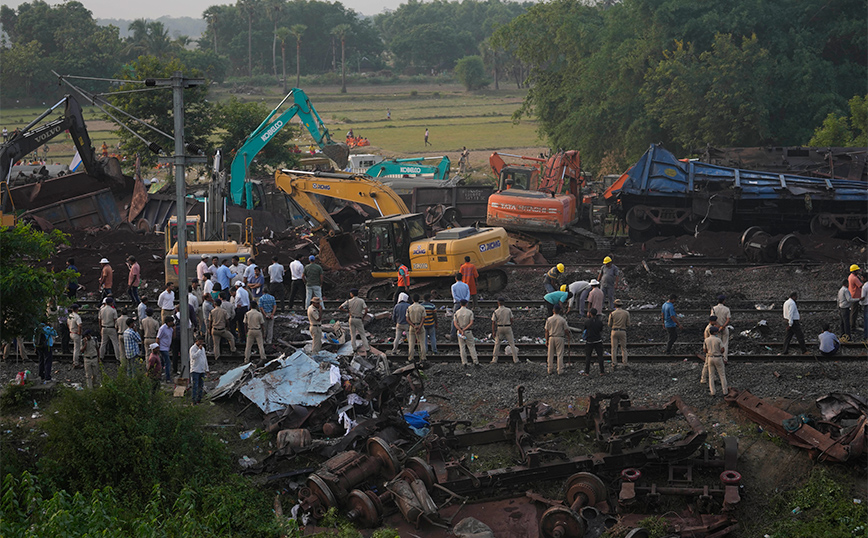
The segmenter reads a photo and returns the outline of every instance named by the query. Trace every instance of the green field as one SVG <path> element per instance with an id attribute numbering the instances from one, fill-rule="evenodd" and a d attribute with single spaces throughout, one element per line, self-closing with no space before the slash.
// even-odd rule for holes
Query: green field
<path id="1" fill-rule="evenodd" d="M 341 94 L 338 87 L 326 86 L 303 88 L 336 140 L 342 140 L 351 127 L 356 136 L 367 137 L 372 147 L 355 151 L 380 153 L 392 157 L 426 155 L 453 154 L 465 146 L 475 153 L 472 157 L 474 161 L 484 158 L 492 151 L 514 148 L 535 148 L 543 145 L 536 132 L 537 122 L 526 120 L 514 125 L 511 114 L 521 105 L 526 90 L 504 89 L 497 91 L 467 92 L 459 85 L 427 85 L 368 86 L 348 87 L 348 93 Z M 100 111 L 94 107 L 84 107 L 85 116 L 94 146 L 98 148 L 104 141 L 113 148 L 117 141 L 112 132 L 114 124 L 103 121 Z M 0 124 L 11 131 L 25 126 L 46 108 L 0 109 Z M 68 138 L 61 136 L 50 141 L 49 161 L 65 163 L 74 155 L 74 147 Z M 256 95 L 236 94 L 239 99 L 260 101 L 270 109 L 277 105 L 283 97 L 281 88 L 271 87 Z M 215 101 L 226 100 L 233 93 L 228 89 L 214 87 L 209 98 Z M 424 147 L 423 135 L 426 128 L 430 130 L 430 146 Z M 391 109 L 391 120 L 386 119 L 386 110 Z M 303 135 L 298 142 L 305 143 L 310 140 Z M 59 108 L 57 114 L 52 113 L 47 119 L 59 116 Z M 481 161 L 474 166 L 485 168 Z"/>

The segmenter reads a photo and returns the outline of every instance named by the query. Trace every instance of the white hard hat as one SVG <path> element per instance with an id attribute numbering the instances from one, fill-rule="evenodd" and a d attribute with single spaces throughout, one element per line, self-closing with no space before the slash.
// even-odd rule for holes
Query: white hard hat
<path id="1" fill-rule="evenodd" d="M 103 258 L 100 260 L 100 264 L 106 264 L 110 263 L 108 259 L 107 258 Z"/>
<path id="2" fill-rule="evenodd" d="M 159 344 L 157 343 L 151 343 L 149 346 L 150 349 L 157 349 L 159 346 Z"/>
<path id="3" fill-rule="evenodd" d="M 596 279 L 592 279 L 589 283 L 591 286 L 595 286 L 600 285 L 600 282 Z"/>

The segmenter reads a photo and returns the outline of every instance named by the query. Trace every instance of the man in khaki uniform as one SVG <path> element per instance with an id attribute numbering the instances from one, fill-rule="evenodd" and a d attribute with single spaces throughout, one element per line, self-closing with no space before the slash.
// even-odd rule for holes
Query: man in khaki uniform
<path id="1" fill-rule="evenodd" d="M 214 348 L 215 360 L 220 358 L 221 339 L 225 339 L 229 342 L 230 348 L 233 353 L 236 351 L 234 335 L 226 328 L 230 317 L 227 310 L 221 307 L 223 301 L 218 298 L 215 302 L 215 307 L 212 311 L 209 319 L 210 329 L 212 335 Z"/>
<path id="2" fill-rule="evenodd" d="M 498 307 L 494 312 L 492 316 L 492 333 L 495 337 L 495 344 L 491 363 L 497 363 L 501 342 L 505 339 L 509 344 L 512 354 L 514 363 L 518 363 L 517 350 L 515 345 L 514 336 L 512 328 L 513 316 L 510 308 L 504 305 L 505 299 L 501 297 L 497 298 Z"/>
<path id="3" fill-rule="evenodd" d="M 611 336 L 611 357 L 614 370 L 617 360 L 617 353 L 619 347 L 621 350 L 622 361 L 621 362 L 622 366 L 626 366 L 628 361 L 628 357 L 626 333 L 631 321 L 630 314 L 622 308 L 622 301 L 616 298 L 613 303 L 616 309 L 609 314 L 608 323 L 611 329 L 610 338 Z"/>
<path id="4" fill-rule="evenodd" d="M 412 303 L 408 308 L 406 312 L 406 317 L 408 324 L 408 341 L 409 349 L 408 362 L 412 362 L 415 354 L 415 345 L 418 343 L 420 351 L 420 356 L 422 361 L 426 360 L 425 332 L 423 326 L 425 318 L 425 308 L 420 302 L 420 295 L 414 294 L 412 298 Z"/>
<path id="5" fill-rule="evenodd" d="M 718 324 L 718 319 L 714 314 L 709 317 L 709 322 L 704 331 L 703 340 L 704 341 L 711 335 L 711 331 L 712 327 L 717 328 L 718 330 L 718 339 L 720 336 L 720 327 Z M 700 384 L 705 384 L 708 375 L 709 367 L 709 362 L 707 357 L 706 357 L 701 374 Z"/>
<path id="6" fill-rule="evenodd" d="M 717 317 L 718 326 L 720 327 L 718 334 L 724 348 L 723 357 L 725 362 L 727 361 L 729 348 L 729 331 L 727 327 L 731 324 L 732 321 L 730 308 L 725 305 L 726 295 L 720 295 L 717 298 L 718 304 L 711 308 L 711 314 Z"/>
<path id="7" fill-rule="evenodd" d="M 715 377 L 715 370 L 720 378 L 720 383 L 724 396 L 728 390 L 723 359 L 724 350 L 721 339 L 717 335 L 720 329 L 716 326 L 712 326 L 710 330 L 710 335 L 704 342 L 703 349 L 706 353 L 706 363 L 708 366 L 708 378 L 710 394 L 715 395 L 714 381 Z"/>
<path id="8" fill-rule="evenodd" d="M 80 358 L 82 347 L 82 320 L 78 312 L 81 306 L 76 303 L 70 307 L 71 311 L 68 315 L 67 323 L 73 344 L 73 368 L 81 368 Z"/>
<path id="9" fill-rule="evenodd" d="M 471 328 L 473 324 L 474 318 L 473 312 L 467 308 L 468 299 L 461 299 L 460 304 L 461 308 L 453 315 L 453 324 L 456 329 L 462 365 L 467 366 L 468 364 L 466 358 L 467 348 L 469 348 L 472 361 L 475 366 L 479 365 L 477 353 L 475 345 L 475 340 Z"/>
<path id="10" fill-rule="evenodd" d="M 99 349 L 99 359 L 102 360 L 105 356 L 105 352 L 109 342 L 111 340 L 116 358 L 120 359 L 122 356 L 118 338 L 118 333 L 116 327 L 116 323 L 118 315 L 113 305 L 114 302 L 112 297 L 108 297 L 104 299 L 104 305 L 100 308 L 98 316 L 101 330 L 101 343 Z"/>
<path id="11" fill-rule="evenodd" d="M 150 344 L 155 343 L 160 324 L 153 316 L 153 309 L 149 307 L 145 309 L 145 316 L 140 322 L 143 335 L 143 340 L 145 349 L 150 349 Z"/>
<path id="12" fill-rule="evenodd" d="M 247 329 L 247 339 L 245 351 L 245 363 L 250 362 L 252 347 L 255 342 L 258 346 L 259 353 L 262 360 L 266 359 L 266 356 L 264 347 L 263 330 L 265 323 L 265 319 L 258 307 L 258 305 L 255 301 L 251 301 L 250 307 L 244 316 L 244 325 Z"/>
<path id="13" fill-rule="evenodd" d="M 307 310 L 307 314 L 309 322 L 309 331 L 312 338 L 311 353 L 315 354 L 321 350 L 322 346 L 322 338 L 323 334 L 321 326 L 322 314 L 321 298 L 315 296 L 311 298 L 311 303 Z"/>
<path id="14" fill-rule="evenodd" d="M 115 324 L 115 328 L 117 332 L 121 351 L 121 354 L 118 358 L 121 364 L 126 364 L 126 358 L 125 341 L 124 333 L 127 327 L 126 322 L 129 317 L 121 307 L 117 309 L 118 316 Z"/>
<path id="15" fill-rule="evenodd" d="M 557 374 L 562 375 L 564 368 L 564 364 L 563 360 L 565 347 L 565 339 L 569 342 L 570 334 L 566 320 L 560 315 L 561 309 L 560 304 L 555 304 L 553 311 L 553 315 L 547 319 L 545 326 L 545 336 L 548 348 L 547 365 L 547 373 L 551 375 L 553 367 L 553 360 L 556 355 L 557 359 Z"/>
<path id="16" fill-rule="evenodd" d="M 368 312 L 368 308 L 364 300 L 358 297 L 358 289 L 350 289 L 350 298 L 339 307 L 339 310 L 344 310 L 349 312 L 349 325 L 351 342 L 354 351 L 357 349 L 356 344 L 356 339 L 357 335 L 361 336 L 362 342 L 361 346 L 366 352 L 370 352 L 370 346 L 367 339 L 364 326 L 363 319 Z"/>

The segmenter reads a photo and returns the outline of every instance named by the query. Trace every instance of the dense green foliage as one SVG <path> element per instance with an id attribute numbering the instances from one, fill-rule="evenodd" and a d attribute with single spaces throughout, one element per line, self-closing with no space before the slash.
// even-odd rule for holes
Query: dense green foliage
<path id="1" fill-rule="evenodd" d="M 236 152 L 249 134 L 267 117 L 269 111 L 262 103 L 252 102 L 242 102 L 233 96 L 226 102 L 217 104 L 215 108 L 215 123 L 225 127 L 225 132 L 220 135 L 219 145 L 227 152 L 229 161 L 234 158 Z M 296 133 L 295 129 L 291 125 L 287 124 L 276 134 L 269 141 L 259 153 L 251 164 L 250 169 L 254 174 L 263 172 L 265 164 L 275 168 L 280 166 L 292 168 L 297 162 L 297 155 L 290 150 L 292 140 Z"/>
<path id="2" fill-rule="evenodd" d="M 535 115 L 552 147 L 581 148 L 585 163 L 595 169 L 606 154 L 624 154 L 623 166 L 639 157 L 650 142 L 660 141 L 679 154 L 704 145 L 804 144 L 830 112 L 843 112 L 851 96 L 864 94 L 868 53 L 864 2 L 849 0 L 831 3 L 815 0 L 753 2 L 749 0 L 727 2 L 684 0 L 629 0 L 591 5 L 577 0 L 558 0 L 537 4 L 494 34 L 493 45 L 499 48 L 515 47 L 514 55 L 531 66 L 529 97 L 517 115 Z"/>
<path id="3" fill-rule="evenodd" d="M 295 521 L 287 521 L 282 525 L 275 520 L 268 509 L 269 502 L 265 495 L 252 487 L 247 480 L 233 474 L 228 476 L 221 485 L 191 483 L 185 486 L 172 501 L 157 484 L 148 496 L 140 505 L 131 503 L 111 487 L 107 486 L 85 493 L 70 494 L 63 489 L 46 496 L 36 477 L 25 471 L 19 478 L 7 473 L 3 481 L 0 506 L 0 535 L 9 538 L 65 537 L 98 536 L 109 538 L 202 537 L 257 537 L 300 536 Z"/>
<path id="4" fill-rule="evenodd" d="M 864 147 L 868 145 L 868 95 L 862 96 L 856 95 L 849 101 L 850 113 L 849 117 L 831 113 L 827 116 L 822 125 L 815 132 L 809 143 L 812 146 Z"/>
<path id="5" fill-rule="evenodd" d="M 173 100 L 171 86 L 166 86 L 152 91 L 119 94 L 111 98 L 112 104 L 122 109 L 127 113 L 170 135 L 174 134 Z M 195 144 L 206 152 L 211 151 L 210 137 L 214 129 L 212 104 L 206 100 L 208 86 L 204 84 L 184 90 L 184 142 Z M 150 78 L 167 80 L 178 70 L 187 78 L 203 77 L 202 73 L 185 65 L 177 58 L 162 59 L 156 56 L 142 56 L 123 67 L 116 78 L 124 80 L 139 81 Z M 147 164 L 156 162 L 157 156 L 148 150 L 146 144 L 126 129 L 119 128 L 115 132 L 121 139 L 125 153 L 129 155 L 139 153 Z M 158 143 L 168 156 L 174 154 L 174 141 L 138 123 L 127 121 L 128 126 L 146 141 Z M 118 92 L 143 89 L 143 84 L 135 81 L 118 86 Z"/>
<path id="6" fill-rule="evenodd" d="M 31 225 L 20 222 L 16 226 L 0 228 L 0 318 L 0 330 L 5 341 L 21 336 L 31 338 L 37 326 L 47 319 L 46 309 L 49 299 L 62 297 L 67 284 L 76 274 L 68 270 L 55 272 L 53 268 L 45 266 L 47 260 L 54 255 L 56 246 L 67 243 L 66 235 L 57 230 L 46 233 L 33 229 Z M 27 300 L 16 300 L 20 298 L 27 298 Z"/>
<path id="7" fill-rule="evenodd" d="M 464 57 L 456 63 L 455 70 L 456 78 L 469 90 L 474 90 L 483 88 L 489 85 L 490 81 L 486 75 L 482 57 L 477 55 Z"/>
<path id="8" fill-rule="evenodd" d="M 186 486 L 196 481 L 207 483 L 229 473 L 229 460 L 219 441 L 202 433 L 192 409 L 175 406 L 162 391 L 152 392 L 150 381 L 143 376 L 132 378 L 120 376 L 117 380 L 107 379 L 99 389 L 84 391 L 65 390 L 53 405 L 45 424 L 48 439 L 41 463 L 44 470 L 44 478 L 58 488 L 73 492 L 88 492 L 110 486 L 123 499 L 132 503 L 145 503 L 157 485 L 164 494 L 174 497 Z"/>

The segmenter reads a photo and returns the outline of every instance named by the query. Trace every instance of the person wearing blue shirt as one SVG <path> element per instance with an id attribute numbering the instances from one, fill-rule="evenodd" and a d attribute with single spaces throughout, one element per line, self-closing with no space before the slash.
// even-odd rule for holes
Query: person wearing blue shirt
<path id="1" fill-rule="evenodd" d="M 229 290 L 231 287 L 231 281 L 233 274 L 229 266 L 229 259 L 224 260 L 221 266 L 217 269 L 216 276 L 218 283 L 220 283 L 222 290 Z"/>
<path id="2" fill-rule="evenodd" d="M 396 354 L 398 350 L 398 346 L 403 342 L 403 333 L 409 329 L 406 313 L 410 305 L 410 300 L 408 294 L 401 292 L 398 298 L 398 303 L 393 307 L 392 319 L 395 324 L 395 337 L 392 349 L 390 354 Z"/>
<path id="3" fill-rule="evenodd" d="M 677 339 L 678 334 L 678 330 L 683 328 L 678 318 L 674 305 L 674 301 L 677 300 L 677 295 L 672 294 L 663 305 L 661 311 L 661 316 L 664 326 L 668 333 L 668 340 L 665 354 L 671 354 L 673 345 Z"/>
<path id="4" fill-rule="evenodd" d="M 273 330 L 275 317 L 276 301 L 274 296 L 266 292 L 259 297 L 258 302 L 261 311 L 265 319 L 265 344 L 271 344 L 273 339 Z"/>
<path id="5" fill-rule="evenodd" d="M 565 316 L 569 311 L 568 300 L 573 297 L 573 293 L 566 291 L 553 291 L 545 295 L 544 298 L 548 312 L 549 318 L 553 313 L 553 306 L 560 303 Z"/>
<path id="6" fill-rule="evenodd" d="M 459 272 L 455 277 L 456 282 L 452 285 L 451 290 L 453 301 L 453 316 L 461 307 L 460 303 L 462 299 L 470 301 L 470 290 L 469 285 L 463 282 L 463 277 Z M 453 322 L 449 339 L 455 339 L 457 335 L 457 330 Z"/>

